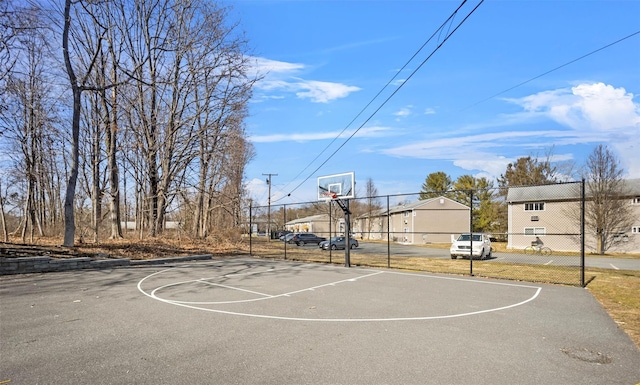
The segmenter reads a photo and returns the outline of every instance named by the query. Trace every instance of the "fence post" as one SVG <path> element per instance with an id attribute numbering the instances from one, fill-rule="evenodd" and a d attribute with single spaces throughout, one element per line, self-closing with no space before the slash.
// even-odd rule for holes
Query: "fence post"
<path id="1" fill-rule="evenodd" d="M 473 276 L 473 221 L 473 190 L 469 190 L 469 196 L 470 218 L 469 228 L 470 232 L 470 248 L 469 252 L 470 252 L 469 258 L 470 262 L 470 276 Z"/>
<path id="2" fill-rule="evenodd" d="M 248 229 L 250 252 L 250 256 L 253 256 L 252 249 L 252 204 L 250 201 L 249 210 L 249 231 Z"/>
<path id="3" fill-rule="evenodd" d="M 287 246 L 286 235 L 288 234 L 284 234 L 283 245 L 284 243 L 284 258 L 286 261 L 287 257 Z M 286 226 L 287 221 L 286 218 L 286 204 L 284 204 L 283 207 L 283 227 Z"/>
<path id="4" fill-rule="evenodd" d="M 387 267 L 390 268 L 390 257 L 391 253 L 390 242 L 390 199 L 388 194 L 387 197 L 387 211 L 386 209 L 387 217 Z"/>
<path id="5" fill-rule="evenodd" d="M 331 246 L 332 228 L 332 200 L 329 200 L 329 238 L 328 236 L 329 243 L 328 247 L 329 257 L 329 262 L 331 265 L 332 261 L 332 250 Z"/>
<path id="6" fill-rule="evenodd" d="M 581 241 L 581 270 L 580 281 L 581 287 L 585 287 L 585 205 L 586 197 L 585 180 L 586 179 L 582 178 L 581 185 L 581 219 L 580 223 Z"/>
<path id="7" fill-rule="evenodd" d="M 350 260 L 350 247 L 351 225 L 351 213 L 349 207 L 350 200 L 346 198 L 345 203 L 346 210 L 345 211 L 345 235 L 344 233 L 345 239 L 345 267 L 351 267 Z"/>

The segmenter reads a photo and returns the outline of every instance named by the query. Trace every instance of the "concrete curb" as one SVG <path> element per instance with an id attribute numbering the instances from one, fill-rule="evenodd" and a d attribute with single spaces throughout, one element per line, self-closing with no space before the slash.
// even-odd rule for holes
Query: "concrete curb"
<path id="1" fill-rule="evenodd" d="M 119 259 L 105 259 L 95 260 L 89 257 L 63 258 L 53 258 L 45 256 L 6 258 L 8 257 L 0 257 L 0 275 L 24 274 L 31 273 L 56 272 L 83 269 L 102 269 L 126 266 L 133 266 L 156 265 L 196 260 L 209 260 L 213 258 L 212 254 L 206 254 L 181 257 L 174 257 L 144 260 L 131 260 L 127 258 Z"/>

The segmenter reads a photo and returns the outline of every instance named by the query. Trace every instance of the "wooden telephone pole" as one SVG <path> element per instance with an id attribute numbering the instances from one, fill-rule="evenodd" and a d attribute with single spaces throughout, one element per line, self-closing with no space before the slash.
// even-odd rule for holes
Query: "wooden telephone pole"
<path id="1" fill-rule="evenodd" d="M 278 174 L 267 173 L 263 173 L 262 175 L 267 176 L 266 182 L 268 186 L 268 217 L 267 230 L 268 242 L 270 242 L 271 238 L 271 212 L 270 208 L 271 204 L 271 184 L 272 186 L 271 180 L 272 176 L 278 176 Z"/>

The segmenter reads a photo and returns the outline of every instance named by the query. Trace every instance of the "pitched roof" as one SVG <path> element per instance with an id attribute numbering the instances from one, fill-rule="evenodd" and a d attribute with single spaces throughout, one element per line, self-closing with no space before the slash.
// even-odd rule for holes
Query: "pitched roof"
<path id="1" fill-rule="evenodd" d="M 317 215 L 309 216 L 301 218 L 299 218 L 286 222 L 286 225 L 288 225 L 300 223 L 316 222 L 323 221 L 328 221 L 328 215 L 326 214 L 319 214 Z"/>
<path id="2" fill-rule="evenodd" d="M 414 202 L 403 204 L 396 205 L 389 208 L 388 213 L 386 208 L 375 210 L 371 212 L 371 217 L 384 216 L 388 214 L 400 213 L 402 212 L 411 211 L 418 208 L 422 206 L 438 200 L 442 198 L 468 208 L 468 207 L 456 201 L 449 198 L 442 196 L 438 196 L 440 197 L 436 197 L 423 200 L 418 200 Z M 364 218 L 369 217 L 369 213 L 366 213 L 359 216 L 358 218 Z"/>
<path id="3" fill-rule="evenodd" d="M 512 187 L 508 189 L 507 202 L 511 203 L 518 202 L 547 201 L 562 201 L 579 199 L 581 195 L 581 182 L 570 182 L 570 183 L 530 186 Z M 625 187 L 629 196 L 640 195 L 640 179 L 628 179 L 624 181 Z M 589 187 L 587 182 L 586 189 L 586 196 L 590 196 Z"/>

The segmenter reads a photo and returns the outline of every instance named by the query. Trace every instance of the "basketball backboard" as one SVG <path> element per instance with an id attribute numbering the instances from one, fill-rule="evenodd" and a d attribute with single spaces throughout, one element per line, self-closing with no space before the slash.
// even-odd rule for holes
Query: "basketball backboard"
<path id="1" fill-rule="evenodd" d="M 346 199 L 355 198 L 355 181 L 354 172 L 348 172 L 346 173 L 335 174 L 331 175 L 318 177 L 318 200 Z"/>

